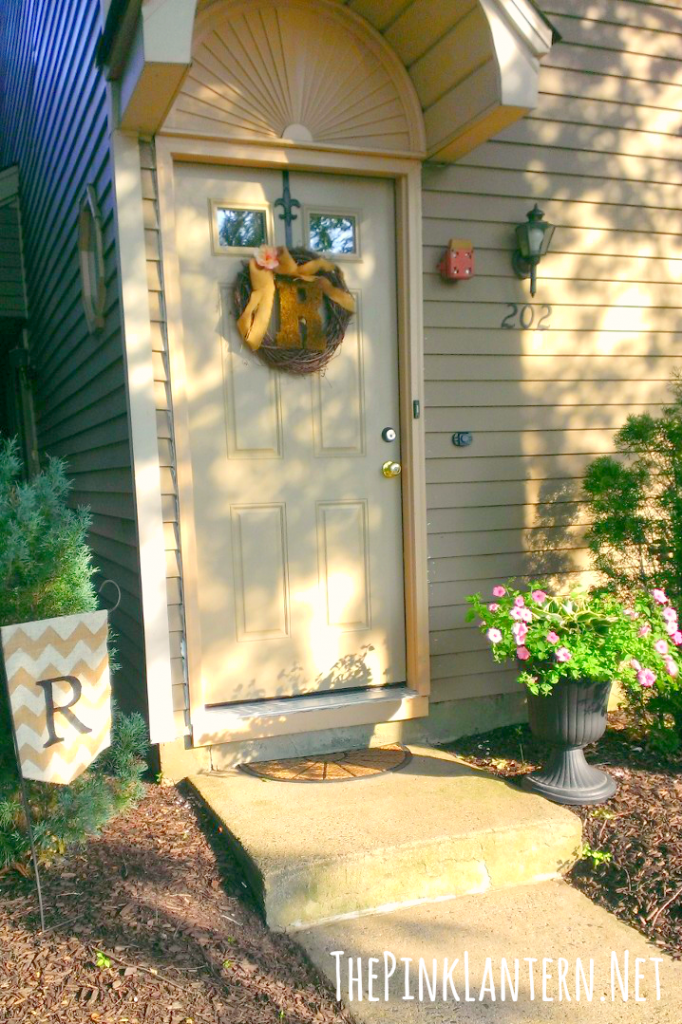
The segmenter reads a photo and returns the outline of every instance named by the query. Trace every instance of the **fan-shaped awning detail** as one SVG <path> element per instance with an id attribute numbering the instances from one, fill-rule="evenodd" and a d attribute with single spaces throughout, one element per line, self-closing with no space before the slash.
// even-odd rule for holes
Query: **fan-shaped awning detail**
<path id="1" fill-rule="evenodd" d="M 164 127 L 228 138 L 275 141 L 281 139 L 358 149 L 424 152 L 423 120 L 417 97 L 400 61 L 367 22 L 336 4 L 305 0 L 234 0 L 209 6 L 197 19 L 193 49 L 193 61 Z"/>
<path id="2" fill-rule="evenodd" d="M 102 56 L 112 78 L 120 79 L 121 127 L 153 132 L 163 129 L 224 138 L 290 141 L 370 151 L 402 152 L 447 161 L 456 159 L 530 110 L 536 105 L 540 58 L 550 49 L 554 30 L 530 0 L 204 0 L 159 0 L 137 5 L 142 29 L 134 31 L 135 0 L 130 0 L 120 31 L 106 23 Z M 110 9 L 123 7 L 126 0 L 118 0 Z"/>

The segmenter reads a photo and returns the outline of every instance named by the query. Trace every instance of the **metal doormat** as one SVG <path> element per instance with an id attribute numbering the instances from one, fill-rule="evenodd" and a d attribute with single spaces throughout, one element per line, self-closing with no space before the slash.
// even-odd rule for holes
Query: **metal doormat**
<path id="1" fill-rule="evenodd" d="M 404 768 L 409 762 L 412 755 L 406 747 L 396 744 L 381 747 L 246 764 L 237 765 L 240 770 L 264 780 L 303 783 L 341 782 L 367 778 Z"/>

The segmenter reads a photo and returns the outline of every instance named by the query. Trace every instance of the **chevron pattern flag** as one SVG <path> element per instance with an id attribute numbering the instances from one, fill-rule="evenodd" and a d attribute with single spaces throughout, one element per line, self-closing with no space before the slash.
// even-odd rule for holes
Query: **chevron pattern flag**
<path id="1" fill-rule="evenodd" d="M 107 644 L 108 628 L 106 610 L 0 627 L 0 639 L 22 775 L 27 779 L 67 785 L 82 773 L 100 752 L 108 747 L 111 741 L 111 693 Z"/>

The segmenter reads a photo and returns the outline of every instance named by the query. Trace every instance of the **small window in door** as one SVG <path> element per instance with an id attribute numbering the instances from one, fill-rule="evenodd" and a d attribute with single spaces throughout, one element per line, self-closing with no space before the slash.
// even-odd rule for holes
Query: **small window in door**
<path id="1" fill-rule="evenodd" d="M 212 202 L 212 231 L 214 252 L 234 255 L 246 250 L 253 250 L 269 242 L 270 235 L 269 226 L 269 210 L 267 206 L 247 206 L 239 204 L 228 204 Z"/>
<path id="2" fill-rule="evenodd" d="M 356 214 L 346 212 L 320 211 L 308 211 L 307 216 L 309 248 L 314 251 L 332 255 L 336 257 L 358 258 L 360 254 L 358 231 L 358 219 Z"/>

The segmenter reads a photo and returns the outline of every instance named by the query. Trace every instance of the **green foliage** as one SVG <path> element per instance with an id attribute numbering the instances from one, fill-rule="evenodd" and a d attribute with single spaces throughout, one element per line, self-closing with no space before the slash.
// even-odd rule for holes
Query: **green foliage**
<path id="1" fill-rule="evenodd" d="M 596 868 L 602 864 L 611 863 L 612 857 L 611 852 L 594 849 L 586 843 L 582 845 L 580 852 L 580 859 L 587 859 L 591 860 L 593 867 Z"/>
<path id="2" fill-rule="evenodd" d="M 622 458 L 606 456 L 595 459 L 588 468 L 584 483 L 592 523 L 586 537 L 597 567 L 607 576 L 613 589 L 620 594 L 631 593 L 642 587 L 649 590 L 658 587 L 665 589 L 675 603 L 682 598 L 682 383 L 678 377 L 672 384 L 675 400 L 658 418 L 645 414 L 630 416 L 615 436 L 615 445 Z"/>
<path id="3" fill-rule="evenodd" d="M 109 969 L 112 965 L 112 961 L 103 951 L 99 949 L 95 951 L 95 966 L 102 969 Z"/>
<path id="4" fill-rule="evenodd" d="M 97 601 L 92 579 L 94 569 L 86 539 L 91 517 L 85 509 L 72 510 L 66 503 L 71 485 L 66 476 L 64 465 L 60 460 L 50 459 L 46 468 L 26 483 L 19 482 L 20 463 L 16 440 L 0 439 L 0 625 L 96 610 Z"/>
<path id="5" fill-rule="evenodd" d="M 530 585 L 521 592 L 510 582 L 493 588 L 492 600 L 477 593 L 467 599 L 471 606 L 467 619 L 477 618 L 490 643 L 494 659 L 498 662 L 512 660 L 523 666 L 518 678 L 533 693 L 548 694 L 559 681 L 569 679 L 597 682 L 620 681 L 645 713 L 658 710 L 658 701 L 676 694 L 682 712 L 682 691 L 680 683 L 682 637 L 676 611 L 671 608 L 665 594 L 657 589 L 652 596 L 642 592 L 626 605 L 611 592 L 574 590 L 568 595 L 551 595 L 537 585 Z"/>
<path id="6" fill-rule="evenodd" d="M 664 590 L 675 606 L 682 601 L 682 378 L 676 377 L 671 384 L 675 402 L 664 409 L 660 417 L 643 414 L 629 417 L 614 438 L 620 459 L 607 456 L 596 459 L 588 468 L 584 483 L 591 523 L 587 538 L 597 568 L 606 575 L 608 588 L 622 597 L 656 589 Z M 682 691 L 677 677 L 663 675 L 657 679 L 656 686 L 646 693 L 634 686 L 625 688 L 630 715 L 645 724 L 649 744 L 661 753 L 673 753 L 682 744 Z"/>
<path id="7" fill-rule="evenodd" d="M 80 845 L 89 836 L 97 833 L 120 811 L 140 799 L 143 793 L 142 775 L 146 769 L 145 756 L 148 748 L 145 723 L 140 715 L 123 716 L 115 713 L 111 747 L 84 773 L 69 786 L 60 786 L 31 782 L 27 783 L 37 851 L 41 863 L 48 863 L 70 847 Z M 16 770 L 11 770 L 0 776 L 0 870 L 12 866 L 26 873 L 30 857 L 30 849 L 25 819 L 19 796 Z"/>
<path id="8" fill-rule="evenodd" d="M 0 625 L 88 612 L 97 609 L 97 600 L 92 580 L 94 569 L 85 537 L 91 520 L 87 509 L 72 510 L 67 503 L 70 486 L 62 461 L 54 459 L 28 483 L 19 482 L 20 463 L 15 440 L 0 440 Z M 147 743 L 145 722 L 140 715 L 122 716 L 115 713 L 111 747 L 84 773 L 68 787 L 27 782 L 37 850 L 41 861 L 46 862 L 100 829 L 115 814 L 141 796 Z M 4 687 L 0 687 L 0 870 L 11 865 L 26 873 L 30 856 L 28 833 L 19 795 L 19 785 Z"/>

